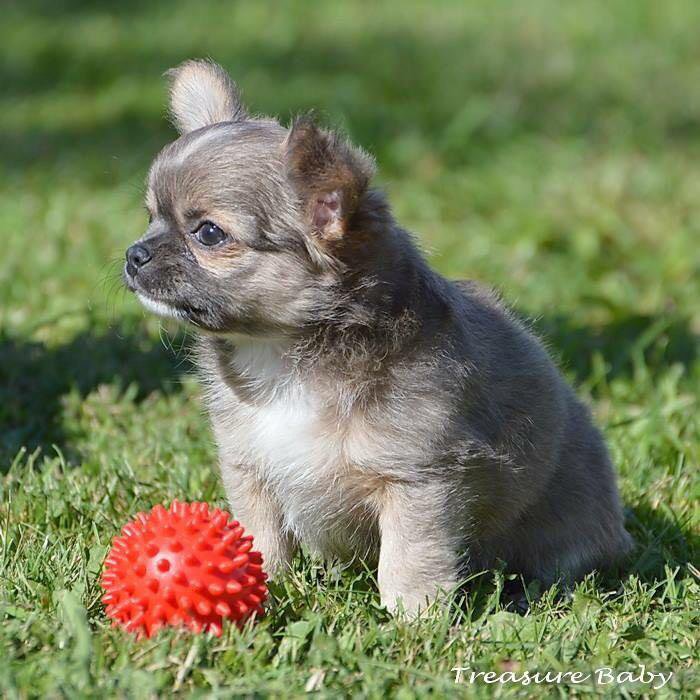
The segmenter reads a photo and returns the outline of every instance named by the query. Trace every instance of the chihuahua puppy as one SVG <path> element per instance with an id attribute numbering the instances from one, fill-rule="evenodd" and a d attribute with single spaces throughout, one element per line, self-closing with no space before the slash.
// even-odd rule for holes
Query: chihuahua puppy
<path id="1" fill-rule="evenodd" d="M 325 557 L 367 558 L 377 564 L 381 601 L 390 609 L 416 614 L 441 592 L 451 590 L 470 572 L 500 566 L 547 583 L 573 579 L 615 560 L 629 549 L 611 462 L 600 434 L 538 340 L 504 308 L 495 295 L 472 282 L 449 281 L 430 269 L 407 232 L 395 222 L 384 196 L 370 185 L 376 166 L 366 153 L 305 117 L 286 128 L 273 119 L 250 116 L 223 68 L 206 61 L 190 61 L 171 71 L 170 109 L 180 137 L 160 151 L 149 172 L 146 197 L 148 232 L 126 252 L 125 280 L 148 310 L 189 323 L 198 334 L 198 363 L 220 457 L 221 474 L 232 510 L 253 535 L 271 574 L 284 569 L 300 542 Z"/>

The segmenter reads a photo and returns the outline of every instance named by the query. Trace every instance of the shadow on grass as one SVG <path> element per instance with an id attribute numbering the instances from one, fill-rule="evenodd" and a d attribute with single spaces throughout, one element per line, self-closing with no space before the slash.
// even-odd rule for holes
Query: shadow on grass
<path id="1" fill-rule="evenodd" d="M 691 372 L 700 357 L 700 336 L 691 328 L 690 319 L 669 313 L 656 315 L 621 314 L 607 323 L 596 325 L 580 325 L 563 316 L 557 315 L 541 318 L 534 322 L 533 328 L 558 358 L 563 369 L 573 374 L 576 382 L 580 383 L 589 379 L 594 371 L 594 360 L 596 355 L 600 355 L 606 363 L 605 379 L 632 378 L 637 363 L 642 363 L 653 377 L 674 364 L 681 364 L 687 372 Z"/>
<path id="2" fill-rule="evenodd" d="M 624 568 L 624 574 L 635 575 L 643 582 L 652 583 L 666 579 L 665 567 L 675 568 L 700 561 L 700 538 L 690 522 L 680 522 L 674 513 L 663 506 L 653 507 L 649 501 L 643 501 L 628 509 L 626 521 L 627 528 L 635 540 L 635 548 Z"/>
<path id="3" fill-rule="evenodd" d="M 83 398 L 103 384 L 117 384 L 122 390 L 134 384 L 137 389 L 136 400 L 140 401 L 154 391 L 167 393 L 181 390 L 179 378 L 190 366 L 138 328 L 124 326 L 107 330 L 87 329 L 65 344 L 53 346 L 0 334 L 0 472 L 5 471 L 20 449 L 51 451 L 54 445 L 67 455 L 72 455 L 71 444 L 62 427 L 62 398 L 71 392 L 77 392 Z"/>

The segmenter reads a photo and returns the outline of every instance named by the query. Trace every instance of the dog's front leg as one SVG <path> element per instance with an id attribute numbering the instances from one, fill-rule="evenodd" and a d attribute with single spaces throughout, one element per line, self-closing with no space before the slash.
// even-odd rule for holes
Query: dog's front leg
<path id="1" fill-rule="evenodd" d="M 280 506 L 276 499 L 266 486 L 256 475 L 254 469 L 235 464 L 221 464 L 222 478 L 232 513 L 245 529 L 247 534 L 252 534 L 254 538 L 254 548 L 262 553 L 264 569 L 271 578 L 280 573 L 288 566 L 294 553 L 295 543 L 293 536 L 285 530 Z"/>
<path id="2" fill-rule="evenodd" d="M 442 592 L 448 592 L 456 586 L 459 574 L 458 557 L 458 543 L 454 535 L 459 529 L 459 524 L 450 521 L 445 514 L 445 497 L 435 485 L 390 484 L 383 492 L 380 505 L 379 524 L 381 540 L 378 573 L 378 583 L 382 602 L 393 614 L 401 609 L 413 618 Z"/>

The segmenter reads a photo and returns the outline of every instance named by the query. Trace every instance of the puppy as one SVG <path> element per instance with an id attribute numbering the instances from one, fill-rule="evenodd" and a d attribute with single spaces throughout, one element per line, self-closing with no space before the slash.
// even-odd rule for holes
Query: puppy
<path id="1" fill-rule="evenodd" d="M 325 557 L 362 558 L 376 562 L 382 603 L 414 615 L 441 591 L 453 589 L 467 573 L 497 566 L 543 581 L 572 580 L 623 555 L 632 544 L 624 526 L 613 471 L 601 435 L 538 341 L 493 295 L 473 282 L 448 281 L 429 268 L 407 232 L 397 224 L 383 195 L 370 186 L 375 166 L 368 154 L 304 117 L 286 128 L 273 119 L 250 116 L 229 76 L 214 63 L 191 60 L 170 72 L 170 109 L 180 137 L 161 151 L 151 167 L 147 184 L 148 230 L 126 253 L 125 280 L 148 310 L 189 323 L 198 334 L 198 364 L 219 453 L 222 478 L 232 510 L 252 533 L 271 573 L 282 571 L 300 543 Z"/>

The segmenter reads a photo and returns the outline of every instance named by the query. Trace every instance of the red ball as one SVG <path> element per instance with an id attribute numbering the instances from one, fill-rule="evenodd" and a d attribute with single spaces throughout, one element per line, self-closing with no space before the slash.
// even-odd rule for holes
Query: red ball
<path id="1" fill-rule="evenodd" d="M 150 637 L 166 625 L 186 627 L 196 632 L 208 631 L 221 636 L 223 619 L 229 619 L 241 624 L 250 617 L 262 615 L 267 592 L 261 554 L 252 550 L 253 535 L 244 536 L 244 528 L 221 509 L 212 509 L 204 502 L 182 503 L 175 500 L 167 511 L 162 505 L 155 506 L 148 514 L 140 513 L 122 529 L 122 535 L 114 538 L 111 551 L 106 559 L 101 582 L 105 593 L 102 600 L 106 607 L 106 613 L 115 626 L 121 626 L 141 637 Z"/>

